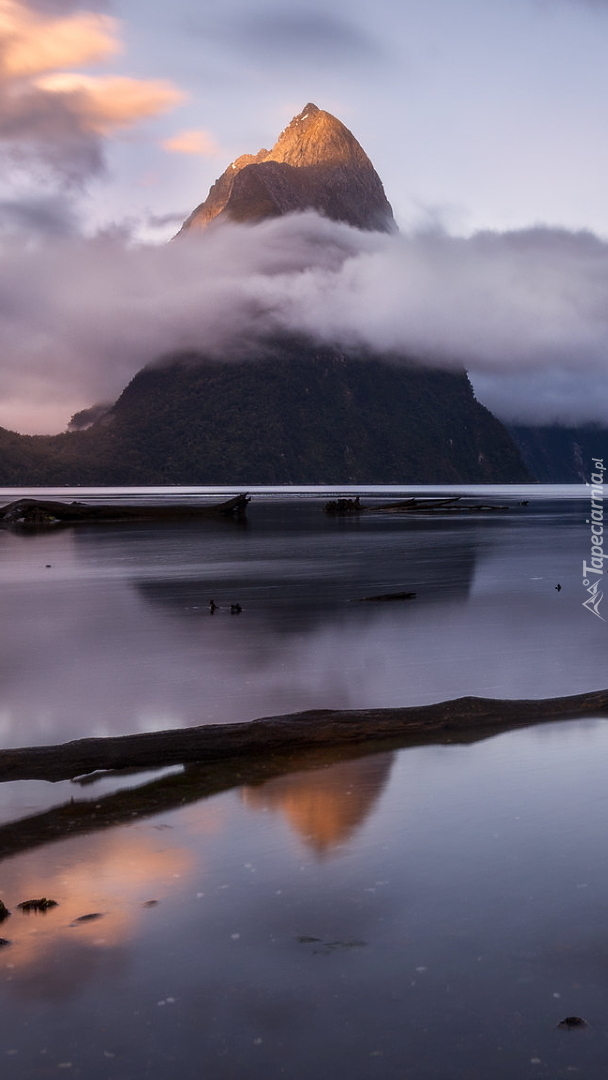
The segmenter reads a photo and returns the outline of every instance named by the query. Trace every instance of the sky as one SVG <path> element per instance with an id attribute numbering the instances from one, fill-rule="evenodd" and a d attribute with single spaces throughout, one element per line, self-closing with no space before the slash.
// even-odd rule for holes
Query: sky
<path id="1" fill-rule="evenodd" d="M 0 425 L 24 432 L 63 431 L 73 412 L 101 400 L 112 400 L 142 365 L 173 349 L 190 348 L 233 355 L 252 334 L 294 327 L 346 346 L 380 348 L 444 367 L 467 365 L 478 396 L 506 420 L 579 422 L 605 419 L 608 407 L 608 140 L 605 135 L 608 106 L 608 0 L 420 0 L 335 0 L 332 5 L 241 0 L 89 0 L 0 0 Z M 251 227 L 231 227 L 196 246 L 166 243 L 234 157 L 273 145 L 280 131 L 308 100 L 338 116 L 356 135 L 381 176 L 401 231 L 395 238 L 368 235 L 315 218 L 268 223 L 253 238 Z"/>

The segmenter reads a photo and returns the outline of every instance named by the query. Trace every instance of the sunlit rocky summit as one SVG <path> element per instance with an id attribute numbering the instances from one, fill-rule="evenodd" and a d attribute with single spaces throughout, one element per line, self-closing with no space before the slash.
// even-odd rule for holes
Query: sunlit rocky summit
<path id="1" fill-rule="evenodd" d="M 371 162 L 354 136 L 337 118 L 310 103 L 287 126 L 271 150 L 261 149 L 256 155 L 244 154 L 237 158 L 213 185 L 206 200 L 197 207 L 184 223 L 183 232 L 204 228 L 213 220 L 222 218 L 240 222 L 252 222 L 293 212 L 313 209 L 333 220 L 345 222 L 358 228 L 379 231 L 392 231 L 396 229 L 391 207 L 386 197 L 382 183 Z"/>
<path id="2" fill-rule="evenodd" d="M 201 352 L 155 357 L 133 378 L 113 406 L 83 410 L 74 426 L 87 425 L 58 436 L 23 436 L 0 429 L 0 485 L 89 484 L 171 484 L 206 485 L 508 482 L 529 480 L 529 474 L 508 431 L 475 397 L 465 371 L 451 372 L 428 368 L 415 356 L 398 356 L 319 344 L 310 337 L 287 333 L 248 342 L 247 359 Z M 221 228 L 224 222 L 256 223 L 290 213 L 313 210 L 326 218 L 365 230 L 388 232 L 397 230 L 391 208 L 374 167 L 352 133 L 334 116 L 309 103 L 287 126 L 272 149 L 238 157 L 211 188 L 208 196 L 187 219 L 176 242 L 192 233 Z"/>

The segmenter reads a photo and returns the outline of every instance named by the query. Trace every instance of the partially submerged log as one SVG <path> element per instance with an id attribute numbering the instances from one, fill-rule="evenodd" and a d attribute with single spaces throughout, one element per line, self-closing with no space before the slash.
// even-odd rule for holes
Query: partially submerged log
<path id="1" fill-rule="evenodd" d="M 326 503 L 324 509 L 327 514 L 335 516 L 348 516 L 366 514 L 420 514 L 425 515 L 437 513 L 465 513 L 503 511 L 510 509 L 508 505 L 491 504 L 474 502 L 462 502 L 462 496 L 421 498 L 417 497 L 410 497 L 406 499 L 388 503 L 374 503 L 370 505 L 362 505 L 359 496 L 355 498 L 341 498 Z"/>
<path id="2" fill-rule="evenodd" d="M 463 513 L 502 511 L 508 510 L 509 506 L 505 505 L 471 502 L 462 502 L 462 495 L 449 498 L 430 498 L 426 499 L 412 498 L 398 502 L 373 505 L 360 508 L 360 513 L 367 514 L 371 513 L 394 514 L 417 514 L 426 516 L 430 514 Z"/>
<path id="3" fill-rule="evenodd" d="M 460 501 L 461 496 L 453 496 L 444 498 L 426 498 L 413 497 L 395 502 L 389 503 L 384 503 L 364 508 L 365 512 L 408 512 L 412 510 L 433 509 L 437 509 L 452 505 Z"/>
<path id="4" fill-rule="evenodd" d="M 430 705 L 401 708 L 335 711 L 316 710 L 241 723 L 203 726 L 107 738 L 87 738 L 56 746 L 22 748 L 0 751 L 0 781 L 24 779 L 65 780 L 91 771 L 139 767 L 152 768 L 195 762 L 209 763 L 235 757 L 351 743 L 368 743 L 374 740 L 454 732 L 459 735 L 475 729 L 498 730 L 584 715 L 604 715 L 608 709 L 608 689 L 572 696 L 535 700 L 507 700 L 466 697 Z"/>
<path id="5" fill-rule="evenodd" d="M 115 504 L 89 504 L 77 501 L 68 504 L 58 501 L 23 498 L 0 508 L 0 523 L 24 526 L 45 526 L 66 523 L 73 524 L 95 522 L 149 521 L 179 520 L 203 517 L 244 517 L 250 498 L 245 492 L 220 503 L 208 505 L 190 502 L 175 504 L 165 503 L 161 505 Z"/>

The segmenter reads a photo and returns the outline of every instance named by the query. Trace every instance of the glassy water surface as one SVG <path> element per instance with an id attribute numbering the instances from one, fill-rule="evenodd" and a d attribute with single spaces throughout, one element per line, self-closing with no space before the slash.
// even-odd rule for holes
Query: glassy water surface
<path id="1" fill-rule="evenodd" d="M 57 742 L 87 734 L 102 735 L 211 722 L 222 723 L 318 707 L 336 708 L 417 704 L 470 693 L 506 697 L 538 697 L 578 692 L 602 685 L 606 653 L 602 622 L 583 608 L 582 561 L 589 554 L 585 499 L 545 501 L 536 497 L 524 508 L 512 498 L 510 510 L 482 516 L 328 518 L 321 499 L 254 499 L 246 523 L 220 522 L 96 525 L 37 532 L 0 530 L 0 677 L 0 733 L 5 746 Z M 359 603 L 363 597 L 399 591 L 416 591 L 414 601 L 387 604 Z M 244 607 L 241 616 L 229 614 L 233 601 Z M 211 618 L 209 599 L 221 608 Z"/>
<path id="2" fill-rule="evenodd" d="M 7 1076 L 118 1078 L 320 1076 L 450 1078 L 600 1076 L 608 1049 L 606 908 L 608 883 L 604 853 L 608 817 L 607 726 L 600 717 L 516 731 L 462 744 L 372 747 L 290 757 L 247 767 L 240 781 L 204 767 L 102 779 L 91 785 L 5 784 L 0 789 L 0 895 L 13 914 L 0 925 L 0 997 L 1 1056 Z M 4 747 L 205 723 L 222 723 L 313 708 L 412 705 L 468 694 L 542 698 L 608 686 L 606 625 L 582 607 L 581 566 L 588 553 L 585 492 L 535 489 L 506 498 L 510 509 L 483 516 L 328 518 L 318 492 L 305 499 L 267 493 L 253 499 L 246 526 L 230 522 L 127 524 L 26 533 L 0 530 L 0 721 Z M 16 903 L 42 895 L 58 901 L 46 914 L 23 915 Z M 414 601 L 361 604 L 365 596 L 415 590 Z M 583 1031 L 559 1031 L 558 1021 L 576 1013 L 590 1023 Z"/>

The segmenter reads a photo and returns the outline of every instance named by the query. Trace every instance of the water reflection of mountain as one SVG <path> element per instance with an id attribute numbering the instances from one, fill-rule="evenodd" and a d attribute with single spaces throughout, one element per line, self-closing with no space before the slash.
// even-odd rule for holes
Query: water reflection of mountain
<path id="1" fill-rule="evenodd" d="M 74 841 L 79 836 L 108 831 L 195 803 L 201 803 L 222 792 L 237 788 L 252 793 L 252 805 L 264 805 L 254 798 L 257 793 L 294 790 L 312 793 L 331 790 L 335 801 L 340 802 L 340 791 L 354 792 L 332 832 L 337 841 L 361 824 L 386 782 L 394 754 L 395 739 L 389 741 L 390 749 L 371 751 L 363 744 L 327 746 L 216 760 L 188 765 L 181 771 L 171 771 L 135 787 L 130 786 L 132 773 L 93 774 L 79 782 L 86 790 L 91 785 L 122 785 L 108 793 L 97 793 L 95 797 L 74 799 L 70 785 L 58 785 L 62 797 L 69 793 L 70 799 L 46 810 L 0 823 L 0 861 L 11 859 L 34 849 Z M 143 848 L 129 865 L 139 879 L 145 865 L 153 871 L 159 860 L 145 855 Z M 127 848 L 123 833 L 111 833 L 124 839 L 109 843 L 111 848 Z M 168 858 L 172 849 L 163 847 L 161 853 Z M 79 890 L 70 888 L 70 897 L 75 898 Z M 83 886 L 90 888 L 90 880 L 85 875 Z M 320 784 L 314 779 L 324 776 L 329 778 Z M 145 775 L 145 771 L 134 770 L 135 774 Z M 327 807 L 327 798 L 321 802 Z"/>
<path id="2" fill-rule="evenodd" d="M 395 754 L 390 752 L 370 756 L 359 760 L 342 762 L 311 772 L 300 772 L 272 779 L 255 786 L 245 786 L 241 791 L 246 806 L 255 810 L 270 810 L 282 812 L 301 839 L 319 855 L 326 855 L 334 848 L 348 841 L 368 818 L 388 780 Z"/>
<path id="3" fill-rule="evenodd" d="M 544 591 L 542 604 L 529 602 L 530 577 L 537 573 L 537 551 L 572 543 L 570 534 L 554 528 L 536 531 L 534 549 L 527 546 L 531 521 L 507 522 L 500 514 L 484 520 L 327 519 L 320 505 L 253 508 L 250 528 L 244 532 L 212 523 L 202 526 L 133 524 L 75 529 L 32 535 L 26 542 L 8 532 L 3 537 L 0 656 L 3 745 L 58 742 L 88 734 L 106 735 L 205 723 L 224 723 L 321 707 L 344 708 L 400 705 L 478 693 L 500 696 L 530 696 L 589 689 L 588 667 L 599 643 L 588 645 L 584 626 L 576 628 L 577 651 L 564 647 L 555 611 L 588 614 L 553 590 L 557 575 Z M 471 581 L 491 553 L 497 584 L 484 607 Z M 402 590 L 417 592 L 416 600 L 392 603 L 356 603 L 355 598 Z M 523 583 L 521 603 L 513 588 L 513 574 L 502 574 L 502 551 L 522 557 L 515 579 Z M 223 609 L 211 617 L 207 603 L 212 596 Z M 243 614 L 231 616 L 229 604 L 242 603 Z M 545 662 L 539 669 L 538 641 L 542 639 Z M 512 672 L 516 668 L 526 676 L 515 686 Z"/>
<path id="4" fill-rule="evenodd" d="M 330 611 L 348 610 L 349 618 L 367 618 L 368 612 L 351 602 L 378 593 L 413 591 L 425 602 L 467 599 L 471 587 L 478 550 L 489 541 L 473 521 L 383 520 L 372 519 L 322 522 L 322 527 L 294 529 L 290 520 L 284 529 L 251 528 L 247 534 L 225 533 L 221 542 L 196 530 L 180 529 L 179 536 L 174 533 L 164 565 L 147 565 L 132 558 L 129 537 L 124 537 L 124 551 L 115 556 L 134 568 L 130 579 L 145 600 L 180 613 L 206 615 L 210 598 L 224 606 L 238 601 L 251 612 L 262 613 L 270 630 L 274 626 L 284 632 L 315 629 Z M 297 620 L 285 619 L 285 611 L 298 612 Z"/>

